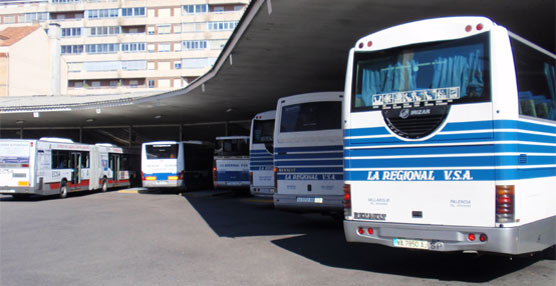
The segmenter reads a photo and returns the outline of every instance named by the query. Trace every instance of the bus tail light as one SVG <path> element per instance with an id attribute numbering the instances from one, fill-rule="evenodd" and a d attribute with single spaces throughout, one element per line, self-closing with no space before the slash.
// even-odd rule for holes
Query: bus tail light
<path id="1" fill-rule="evenodd" d="M 515 212 L 514 214 L 515 202 L 515 189 L 514 185 L 496 185 L 496 223 L 503 223 L 514 222 L 514 218 Z"/>
<path id="2" fill-rule="evenodd" d="M 344 184 L 343 190 L 344 192 L 344 197 L 343 201 L 344 207 L 344 215 L 347 216 L 351 216 L 351 185 L 349 184 Z"/>
<path id="3" fill-rule="evenodd" d="M 249 172 L 250 184 L 253 185 L 253 172 Z"/>
<path id="4" fill-rule="evenodd" d="M 213 181 L 216 182 L 218 181 L 218 177 L 216 164 L 216 160 L 214 160 L 213 163 Z"/>
<path id="5" fill-rule="evenodd" d="M 182 170 L 179 175 L 178 178 L 180 180 L 184 180 L 185 171 L 183 170 Z"/>
<path id="6" fill-rule="evenodd" d="M 278 171 L 277 167 L 275 167 L 273 168 L 274 176 L 274 185 L 276 192 L 278 189 L 278 180 L 277 169 Z"/>
<path id="7" fill-rule="evenodd" d="M 144 172 L 141 172 L 141 180 L 144 181 L 146 180 Z"/>

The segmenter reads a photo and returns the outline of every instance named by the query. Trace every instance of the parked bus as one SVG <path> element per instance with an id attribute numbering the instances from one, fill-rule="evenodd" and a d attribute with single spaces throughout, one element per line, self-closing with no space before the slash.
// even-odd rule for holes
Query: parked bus
<path id="1" fill-rule="evenodd" d="M 272 196 L 274 193 L 275 182 L 273 168 L 273 140 L 275 120 L 275 110 L 258 113 L 252 120 L 251 126 L 250 141 L 249 149 L 250 149 L 249 163 L 250 177 L 250 191 L 253 196 Z"/>
<path id="2" fill-rule="evenodd" d="M 105 192 L 108 188 L 120 186 L 129 186 L 129 171 L 125 163 L 127 160 L 121 148 L 111 145 L 95 145 L 76 143 L 68 139 L 56 138 L 41 138 L 40 140 L 18 139 L 0 139 L 0 193 L 20 197 L 30 195 L 53 195 L 57 194 L 62 198 L 66 197 L 69 192 L 99 189 Z"/>
<path id="3" fill-rule="evenodd" d="M 177 188 L 187 190 L 210 188 L 212 184 L 211 179 L 211 170 L 213 146 L 207 143 L 199 141 L 159 141 L 155 142 L 147 142 L 142 144 L 141 161 L 142 179 L 143 187 L 150 188 Z"/>
<path id="4" fill-rule="evenodd" d="M 348 241 L 373 243 L 396 247 L 444 251 L 492 252 L 512 255 L 540 251 L 555 244 L 556 207 L 556 188 L 555 55 L 497 25 L 485 17 L 451 17 L 425 20 L 397 26 L 363 37 L 350 51 L 346 78 L 344 111 L 345 145 L 345 235 Z"/>
<path id="5" fill-rule="evenodd" d="M 214 188 L 249 188 L 250 184 L 249 177 L 249 136 L 226 136 L 222 137 L 216 137 L 216 144 L 214 152 L 213 175 Z"/>
<path id="6" fill-rule="evenodd" d="M 342 100 L 343 92 L 317 92 L 290 96 L 279 99 L 277 104 L 274 134 L 274 160 L 277 182 L 276 192 L 273 197 L 275 208 L 303 212 L 341 213 L 343 209 L 343 167 L 343 151 L 341 121 Z"/>

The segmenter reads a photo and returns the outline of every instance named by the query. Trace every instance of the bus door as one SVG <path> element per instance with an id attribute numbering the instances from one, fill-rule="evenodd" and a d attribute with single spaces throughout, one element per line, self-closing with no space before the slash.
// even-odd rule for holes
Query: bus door
<path id="1" fill-rule="evenodd" d="M 72 184 L 79 184 L 81 181 L 81 160 L 82 160 L 80 152 L 72 152 L 71 155 L 71 163 L 70 168 L 73 169 L 72 174 L 72 178 L 71 180 Z"/>
<path id="2" fill-rule="evenodd" d="M 120 172 L 120 161 L 121 159 L 119 154 L 110 154 L 109 161 L 109 168 L 113 171 L 112 178 L 114 181 L 118 181 L 120 178 L 119 174 Z"/>

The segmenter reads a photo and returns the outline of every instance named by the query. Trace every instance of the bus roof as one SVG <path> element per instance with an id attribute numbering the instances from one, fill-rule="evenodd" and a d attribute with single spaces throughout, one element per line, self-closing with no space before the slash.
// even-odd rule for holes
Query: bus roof
<path id="1" fill-rule="evenodd" d="M 214 138 L 217 140 L 221 140 L 236 139 L 249 139 L 249 136 L 222 136 Z"/>
<path id="2" fill-rule="evenodd" d="M 427 19 L 403 24 L 382 30 L 364 37 L 357 41 L 354 48 L 358 52 L 362 52 L 380 50 L 400 46 L 443 40 L 458 39 L 471 36 L 491 30 L 496 24 L 491 20 L 485 17 L 464 16 L 462 17 L 447 17 Z"/>

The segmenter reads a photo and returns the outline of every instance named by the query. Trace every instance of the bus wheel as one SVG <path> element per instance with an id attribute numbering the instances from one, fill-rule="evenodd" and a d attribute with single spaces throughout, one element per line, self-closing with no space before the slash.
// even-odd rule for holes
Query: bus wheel
<path id="1" fill-rule="evenodd" d="M 66 183 L 64 181 L 61 185 L 60 189 L 59 198 L 66 198 L 68 194 L 68 188 Z"/>
<path id="2" fill-rule="evenodd" d="M 108 189 L 106 178 L 104 178 L 102 182 L 102 186 L 101 188 L 102 192 L 106 192 Z"/>

